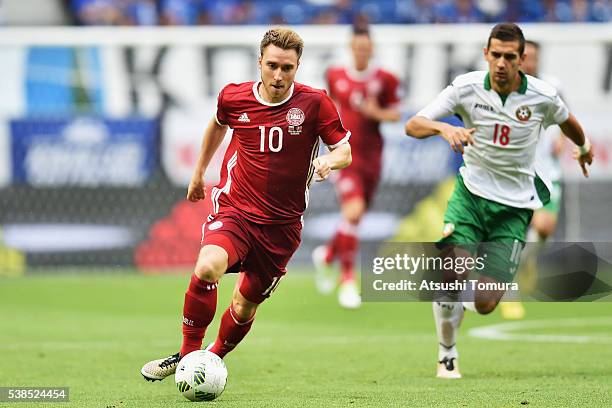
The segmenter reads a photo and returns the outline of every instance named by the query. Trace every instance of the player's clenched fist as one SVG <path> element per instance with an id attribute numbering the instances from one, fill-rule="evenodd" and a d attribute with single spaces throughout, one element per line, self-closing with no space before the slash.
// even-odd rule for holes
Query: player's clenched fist
<path id="1" fill-rule="evenodd" d="M 206 190 L 204 182 L 202 179 L 192 179 L 189 185 L 186 199 L 193 202 L 204 199 L 206 196 Z"/>
<path id="2" fill-rule="evenodd" d="M 331 173 L 331 168 L 325 157 L 318 157 L 313 160 L 313 165 L 317 176 L 315 179 L 315 181 L 319 182 L 327 179 Z"/>
<path id="3" fill-rule="evenodd" d="M 467 128 L 453 126 L 451 125 L 445 125 L 440 131 L 441 136 L 448 142 L 451 147 L 453 151 L 464 153 L 464 145 L 473 145 L 474 141 L 472 135 L 476 128 L 465 129 Z"/>
<path id="4" fill-rule="evenodd" d="M 583 173 L 584 177 L 589 177 L 589 173 L 587 165 L 592 165 L 594 156 L 593 149 L 591 143 L 587 140 L 585 140 L 585 144 L 579 148 L 575 148 L 573 152 L 573 157 L 578 161 Z"/>

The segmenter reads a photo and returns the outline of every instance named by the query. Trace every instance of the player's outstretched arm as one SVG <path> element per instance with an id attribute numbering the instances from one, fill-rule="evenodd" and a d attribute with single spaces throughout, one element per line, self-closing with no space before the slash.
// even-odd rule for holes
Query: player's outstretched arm
<path id="1" fill-rule="evenodd" d="M 227 131 L 228 126 L 220 125 L 214 117 L 209 123 L 205 131 L 202 142 L 198 160 L 189 185 L 186 199 L 194 202 L 205 198 L 206 194 L 204 176 L 206 170 L 214 154 L 220 145 Z"/>
<path id="2" fill-rule="evenodd" d="M 313 165 L 317 174 L 316 181 L 322 181 L 328 178 L 332 170 L 342 169 L 350 165 L 352 161 L 351 150 L 350 144 L 347 142 L 338 146 L 326 154 L 318 157 L 313 160 Z"/>
<path id="3" fill-rule="evenodd" d="M 409 136 L 417 138 L 426 138 L 435 135 L 440 135 L 446 140 L 454 151 L 463 153 L 463 146 L 468 144 L 473 145 L 474 143 L 472 135 L 476 128 L 466 129 L 462 127 L 457 127 L 443 122 L 431 120 L 423 116 L 415 115 L 405 124 L 405 133 Z"/>
<path id="4" fill-rule="evenodd" d="M 566 121 L 559 125 L 563 133 L 577 145 L 577 149 L 574 150 L 574 157 L 579 163 L 582 169 L 583 174 L 585 177 L 589 176 L 587 165 L 591 165 L 594 157 L 591 143 L 585 135 L 581 126 L 575 117 L 571 113 Z"/>

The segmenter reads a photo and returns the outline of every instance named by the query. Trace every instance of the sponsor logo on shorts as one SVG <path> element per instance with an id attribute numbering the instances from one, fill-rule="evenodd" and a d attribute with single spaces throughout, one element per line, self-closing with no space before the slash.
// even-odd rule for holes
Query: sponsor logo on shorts
<path id="1" fill-rule="evenodd" d="M 211 230 L 216 230 L 222 227 L 223 225 L 224 224 L 220 221 L 216 221 L 214 222 L 208 226 L 208 229 Z"/>

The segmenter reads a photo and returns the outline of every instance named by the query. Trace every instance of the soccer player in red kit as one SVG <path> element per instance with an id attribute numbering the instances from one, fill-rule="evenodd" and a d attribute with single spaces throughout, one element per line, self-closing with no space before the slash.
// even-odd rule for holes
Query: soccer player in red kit
<path id="1" fill-rule="evenodd" d="M 347 167 L 351 163 L 350 133 L 344 129 L 332 100 L 323 91 L 294 82 L 303 46 L 301 38 L 291 29 L 275 28 L 267 31 L 261 42 L 259 62 L 261 81 L 227 85 L 219 94 L 216 116 L 210 122 L 204 135 L 198 162 L 188 189 L 187 198 L 192 201 L 204 199 L 206 194 L 203 176 L 212 156 L 230 127 L 234 130 L 231 142 L 225 154 L 220 182 L 211 192 L 214 212 L 203 226 L 202 247 L 185 296 L 183 312 L 183 342 L 179 352 L 169 357 L 151 361 L 143 366 L 141 373 L 149 381 L 161 380 L 174 373 L 181 357 L 200 348 L 207 327 L 211 322 L 216 311 L 218 281 L 226 271 L 240 272 L 230 305 L 222 316 L 218 336 L 208 349 L 222 358 L 244 338 L 252 325 L 258 305 L 271 295 L 286 272 L 286 265 L 299 245 L 302 226 L 302 216 L 308 201 L 308 187 L 314 176 L 320 181 L 329 177 L 331 170 Z M 317 157 L 319 136 L 330 149 L 329 153 Z"/>
<path id="2" fill-rule="evenodd" d="M 358 245 L 357 229 L 361 219 L 370 205 L 380 178 L 383 141 L 379 128 L 380 123 L 386 121 L 396 121 L 400 119 L 400 113 L 396 106 L 399 101 L 397 94 L 399 82 L 394 75 L 370 64 L 373 46 L 367 27 L 355 27 L 351 41 L 351 49 L 354 62 L 353 66 L 330 68 L 327 73 L 327 81 L 330 94 L 338 106 L 343 123 L 352 132 L 351 141 L 353 161 L 350 167 L 340 171 L 336 184 L 336 188 L 340 202 L 341 221 L 334 236 L 327 245 L 316 248 L 313 254 L 313 262 L 317 270 L 315 275 L 317 287 L 321 293 L 332 293 L 337 283 L 331 263 L 337 259 L 341 269 L 338 299 L 341 306 L 348 308 L 359 308 L 361 300 L 354 276 L 354 266 Z"/>

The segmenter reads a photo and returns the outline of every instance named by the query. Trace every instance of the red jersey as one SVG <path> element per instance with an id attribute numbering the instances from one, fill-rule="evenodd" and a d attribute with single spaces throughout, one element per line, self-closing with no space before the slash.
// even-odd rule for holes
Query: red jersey
<path id="1" fill-rule="evenodd" d="M 215 214 L 223 207 L 231 207 L 239 209 L 249 221 L 262 224 L 287 223 L 299 221 L 307 205 L 308 191 L 314 172 L 312 162 L 318 153 L 319 137 L 332 148 L 347 141 L 351 134 L 344 129 L 333 102 L 323 90 L 316 89 L 294 82 L 286 99 L 277 103 L 269 103 L 263 100 L 258 92 L 259 81 L 237 84 L 229 84 L 219 93 L 216 117 L 218 123 L 233 128 L 232 140 L 226 152 L 223 163 L 220 183 L 212 189 L 211 197 Z"/>
<path id="2" fill-rule="evenodd" d="M 337 105 L 344 125 L 352 131 L 351 141 L 352 163 L 350 169 L 371 173 L 378 173 L 381 165 L 383 142 L 379 127 L 379 122 L 371 119 L 361 113 L 360 106 L 367 97 L 375 97 L 381 107 L 386 108 L 400 102 L 397 93 L 399 81 L 393 74 L 378 68 L 369 69 L 363 72 L 359 72 L 349 68 L 338 67 L 327 70 L 327 84 L 331 96 Z"/>

